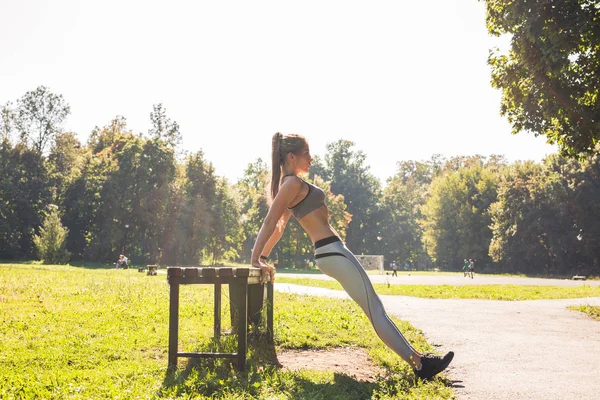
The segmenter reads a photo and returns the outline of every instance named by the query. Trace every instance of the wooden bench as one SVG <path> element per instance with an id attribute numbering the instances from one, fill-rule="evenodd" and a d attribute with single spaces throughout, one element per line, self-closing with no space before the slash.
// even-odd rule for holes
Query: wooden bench
<path id="1" fill-rule="evenodd" d="M 147 275 L 152 276 L 156 276 L 157 274 L 158 265 L 148 265 L 147 268 Z"/>
<path id="2" fill-rule="evenodd" d="M 246 366 L 248 326 L 248 294 L 250 285 L 260 285 L 260 278 L 261 272 L 260 268 L 230 268 L 198 267 L 190 268 L 170 267 L 166 270 L 170 291 L 168 368 L 176 368 L 178 357 L 199 358 L 227 358 L 237 361 L 237 370 L 245 370 Z M 232 328 L 237 333 L 238 341 L 237 353 L 178 352 L 179 303 L 179 286 L 183 284 L 207 284 L 214 285 L 214 337 L 218 338 L 221 333 L 221 284 L 229 284 L 230 290 L 230 299 L 237 298 L 235 306 L 237 311 L 236 326 Z M 273 340 L 273 286 L 268 277 L 266 278 L 267 300 L 267 336 L 268 340 Z"/>

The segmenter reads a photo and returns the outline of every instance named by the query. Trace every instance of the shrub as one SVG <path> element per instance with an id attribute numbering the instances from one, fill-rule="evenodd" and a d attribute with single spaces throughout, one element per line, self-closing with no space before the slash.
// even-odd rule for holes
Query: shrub
<path id="1" fill-rule="evenodd" d="M 33 237 L 34 244 L 41 260 L 46 264 L 66 264 L 70 258 L 70 253 L 65 249 L 66 240 L 69 230 L 62 225 L 57 206 L 49 205 L 50 211 L 46 216 L 38 234 Z"/>

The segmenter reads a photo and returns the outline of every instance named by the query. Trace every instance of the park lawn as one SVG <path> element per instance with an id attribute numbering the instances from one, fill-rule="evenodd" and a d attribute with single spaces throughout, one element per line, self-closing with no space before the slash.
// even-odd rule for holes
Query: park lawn
<path id="1" fill-rule="evenodd" d="M 587 314 L 591 316 L 591 317 L 600 321 L 600 306 L 580 305 L 582 306 L 570 306 L 569 308 L 573 310 L 582 312 Z"/>
<path id="2" fill-rule="evenodd" d="M 238 373 L 224 360 L 203 360 L 194 368 L 183 359 L 174 373 L 167 373 L 168 315 L 169 288 L 164 274 L 150 277 L 135 270 L 89 269 L 66 266 L 46 266 L 31 264 L 0 264 L 0 399 L 57 398 L 61 399 L 208 398 L 246 399 L 298 399 L 401 398 L 448 399 L 454 396 L 443 377 L 428 383 L 416 382 L 409 366 L 381 343 L 363 313 L 353 301 L 275 293 L 275 344 L 251 342 L 247 372 Z M 349 376 L 329 371 L 308 370 L 287 373 L 273 366 L 277 351 L 285 348 L 300 349 L 321 349 L 360 346 L 387 372 L 374 383 L 358 381 Z M 183 285 L 180 294 L 180 350 L 189 351 L 219 350 L 235 352 L 235 339 L 228 335 L 216 343 L 212 338 L 212 289 L 204 285 Z M 404 321 L 395 321 L 408 339 L 419 351 L 433 351 L 419 330 Z M 223 289 L 223 330 L 230 330 L 226 287 Z"/>
<path id="3" fill-rule="evenodd" d="M 399 285 L 373 284 L 376 292 L 382 295 L 398 295 L 427 298 L 450 299 L 475 299 L 498 300 L 525 300 L 560 299 L 590 297 L 600 297 L 600 287 L 581 286 L 573 287 L 539 286 L 504 285 L 467 285 L 463 286 L 441 285 Z M 338 282 L 331 280 L 321 280 L 306 278 L 288 278 L 279 274 L 275 282 L 286 283 L 339 290 L 343 289 Z"/>

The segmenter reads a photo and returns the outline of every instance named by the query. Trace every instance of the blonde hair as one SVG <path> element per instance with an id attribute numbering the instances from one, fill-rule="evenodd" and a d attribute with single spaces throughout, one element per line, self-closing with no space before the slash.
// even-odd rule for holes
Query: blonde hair
<path id="1" fill-rule="evenodd" d="M 306 139 L 302 136 L 297 134 L 283 135 L 279 132 L 278 132 L 273 135 L 272 142 L 272 164 L 271 187 L 270 193 L 271 201 L 274 199 L 278 192 L 281 181 L 281 170 L 288 153 L 296 154 L 304 148 L 307 144 Z"/>

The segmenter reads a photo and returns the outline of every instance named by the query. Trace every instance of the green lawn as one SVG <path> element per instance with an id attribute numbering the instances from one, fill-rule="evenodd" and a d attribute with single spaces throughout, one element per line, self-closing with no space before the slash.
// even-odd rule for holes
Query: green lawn
<path id="1" fill-rule="evenodd" d="M 351 301 L 275 293 L 275 343 L 251 342 L 248 372 L 238 373 L 224 360 L 205 360 L 193 367 L 181 359 L 179 369 L 173 373 L 167 373 L 168 309 L 169 288 L 164 274 L 148 276 L 137 271 L 28 264 L 0 264 L 0 399 L 146 399 L 150 398 L 307 399 L 403 398 L 448 399 L 454 395 L 443 377 L 426 384 L 416 382 L 408 366 L 382 344 L 358 306 Z M 360 346 L 387 372 L 374 383 L 360 382 L 346 375 L 325 371 L 284 372 L 273 365 L 277 352 L 284 348 L 309 349 Z M 228 335 L 216 343 L 212 338 L 212 289 L 202 284 L 181 287 L 180 328 L 180 351 L 198 351 L 213 349 L 235 352 L 235 339 Z M 395 320 L 408 339 L 420 351 L 433 351 L 419 330 L 404 322 Z M 228 307 L 223 306 L 224 331 L 228 329 Z M 222 304 L 227 305 L 227 289 Z"/>
<path id="2" fill-rule="evenodd" d="M 427 298 L 485 299 L 490 300 L 524 300 L 557 299 L 589 297 L 600 297 L 600 287 L 581 286 L 575 287 L 537 286 L 503 285 L 467 285 L 463 286 L 441 285 L 396 285 L 374 284 L 376 292 L 382 295 L 397 295 Z M 288 278 L 283 275 L 277 275 L 276 282 L 282 283 L 290 283 L 300 285 L 342 290 L 341 285 L 336 281 L 305 278 Z"/>

